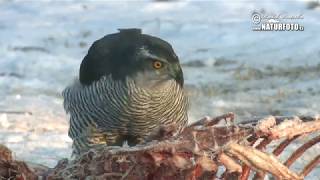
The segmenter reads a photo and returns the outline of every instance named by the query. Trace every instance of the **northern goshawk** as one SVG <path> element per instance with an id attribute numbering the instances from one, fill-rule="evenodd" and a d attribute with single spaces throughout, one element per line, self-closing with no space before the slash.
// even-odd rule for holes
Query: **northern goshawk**
<path id="1" fill-rule="evenodd" d="M 159 38 L 141 33 L 141 29 L 121 29 L 119 33 L 110 34 L 94 42 L 82 62 L 80 67 L 79 78 L 75 83 L 65 89 L 63 93 L 65 110 L 70 116 L 70 122 L 69 135 L 73 140 L 73 151 L 76 155 L 96 145 L 104 144 L 121 146 L 125 141 L 131 146 L 144 142 L 149 135 L 160 126 L 173 124 L 177 126 L 177 132 L 181 131 L 187 124 L 188 119 L 187 115 L 188 101 L 183 89 L 184 80 L 178 57 L 177 56 L 169 43 Z"/>

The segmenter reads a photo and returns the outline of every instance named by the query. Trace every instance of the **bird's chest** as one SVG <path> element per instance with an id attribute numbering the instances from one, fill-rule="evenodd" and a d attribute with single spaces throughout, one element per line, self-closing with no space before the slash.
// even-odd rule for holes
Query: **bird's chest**
<path id="1" fill-rule="evenodd" d="M 127 101 L 120 106 L 117 112 L 119 119 L 119 123 L 124 124 L 132 128 L 136 127 L 147 126 L 155 126 L 167 121 L 171 118 L 169 114 L 163 114 L 163 112 L 167 110 L 173 111 L 177 110 L 174 107 L 174 101 L 169 97 L 169 93 L 165 92 L 152 94 L 152 93 L 145 94 L 140 92 L 135 94 L 134 93 L 127 95 Z"/>
<path id="2" fill-rule="evenodd" d="M 100 131 L 116 134 L 127 134 L 136 136 L 145 135 L 162 125 L 170 124 L 182 120 L 186 120 L 185 114 L 183 93 L 174 83 L 170 83 L 160 91 L 150 91 L 138 87 L 132 83 L 123 84 L 113 83 L 111 87 L 110 82 L 107 88 L 96 88 L 98 96 L 87 98 L 86 103 L 81 103 L 87 108 L 77 108 L 80 109 L 85 109 L 85 111 L 80 111 L 79 114 L 85 114 L 81 117 L 86 117 L 93 126 Z"/>

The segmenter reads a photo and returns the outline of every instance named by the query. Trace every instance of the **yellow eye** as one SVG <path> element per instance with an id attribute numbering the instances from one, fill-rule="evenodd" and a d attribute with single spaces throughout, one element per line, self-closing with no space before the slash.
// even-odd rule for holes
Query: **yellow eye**
<path id="1" fill-rule="evenodd" d="M 163 67 L 163 65 L 161 61 L 154 60 L 156 61 L 153 62 L 153 66 L 155 69 L 159 69 Z"/>

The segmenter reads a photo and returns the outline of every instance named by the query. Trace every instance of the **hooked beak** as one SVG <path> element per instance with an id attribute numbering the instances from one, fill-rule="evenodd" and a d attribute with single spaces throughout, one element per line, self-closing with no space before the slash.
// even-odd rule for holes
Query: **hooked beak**
<path id="1" fill-rule="evenodd" d="M 171 70 L 171 73 L 173 77 L 178 83 L 178 85 L 179 83 L 182 88 L 184 84 L 183 73 L 183 72 L 179 64 L 175 64 L 175 66 L 174 64 Z"/>

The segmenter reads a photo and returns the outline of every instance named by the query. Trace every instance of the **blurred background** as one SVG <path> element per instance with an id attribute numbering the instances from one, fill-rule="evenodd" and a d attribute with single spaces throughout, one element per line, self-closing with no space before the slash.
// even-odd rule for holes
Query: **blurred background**
<path id="1" fill-rule="evenodd" d="M 161 37 L 172 44 L 181 61 L 184 72 L 187 91 L 191 100 L 190 121 L 199 119 L 206 115 L 217 116 L 231 111 L 237 114 L 237 120 L 249 119 L 254 116 L 315 114 L 320 112 L 320 11 L 319 2 L 311 1 L 197 1 L 80 1 L 73 0 L 63 1 L 54 0 L 38 1 L 24 1 L 0 0 L 0 143 L 6 145 L 14 151 L 16 158 L 54 166 L 59 158 L 70 157 L 71 141 L 67 135 L 68 127 L 68 119 L 63 109 L 61 91 L 77 77 L 79 66 L 88 49 L 93 42 L 107 34 L 117 32 L 117 28 L 141 28 L 145 33 Z M 298 22 L 304 26 L 304 31 L 275 32 L 252 31 L 252 12 L 267 14 L 275 14 L 286 13 L 290 15 L 304 15 Z"/>

